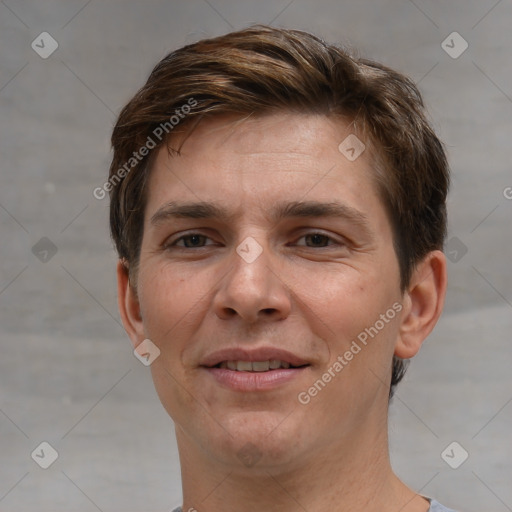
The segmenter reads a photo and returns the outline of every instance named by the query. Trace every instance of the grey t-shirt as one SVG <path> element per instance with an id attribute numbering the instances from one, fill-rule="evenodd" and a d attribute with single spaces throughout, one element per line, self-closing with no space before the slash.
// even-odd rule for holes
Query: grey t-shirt
<path id="1" fill-rule="evenodd" d="M 446 507 L 440 504 L 440 503 L 433 499 L 429 499 L 431 505 L 429 509 L 429 512 L 457 512 L 452 509 Z"/>
<path id="2" fill-rule="evenodd" d="M 430 504 L 429 512 L 457 512 L 452 509 L 446 507 L 440 504 L 440 503 L 433 499 L 427 498 L 428 499 L 429 499 L 431 506 Z M 177 508 L 172 511 L 173 512 L 182 512 L 181 506 Z"/>

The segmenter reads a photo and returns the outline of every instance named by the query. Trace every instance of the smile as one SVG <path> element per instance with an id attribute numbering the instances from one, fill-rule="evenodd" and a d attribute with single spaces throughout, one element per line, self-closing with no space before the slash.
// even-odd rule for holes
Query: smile
<path id="1" fill-rule="evenodd" d="M 206 371 L 210 378 L 213 378 L 213 383 L 219 385 L 223 388 L 238 392 L 259 392 L 277 390 L 299 378 L 303 373 L 309 369 L 312 365 L 306 364 L 299 366 L 293 366 L 288 362 L 280 360 L 252 361 L 233 360 L 228 361 L 223 361 L 215 366 L 211 367 L 201 367 L 201 369 Z"/>
<path id="2" fill-rule="evenodd" d="M 215 366 L 218 368 L 228 369 L 233 371 L 246 372 L 267 372 L 273 370 L 295 368 L 301 367 L 291 365 L 289 362 L 280 360 L 268 360 L 264 361 L 223 361 Z"/>

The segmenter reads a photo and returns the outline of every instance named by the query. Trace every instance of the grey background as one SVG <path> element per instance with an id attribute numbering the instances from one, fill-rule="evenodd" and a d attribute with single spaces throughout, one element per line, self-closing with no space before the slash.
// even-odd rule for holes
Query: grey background
<path id="1" fill-rule="evenodd" d="M 167 511 L 181 501 L 179 468 L 172 424 L 157 399 L 148 370 L 134 356 L 117 314 L 113 252 L 108 233 L 108 200 L 95 200 L 91 191 L 104 182 L 110 160 L 109 137 L 117 113 L 146 79 L 153 66 L 171 50 L 204 37 L 214 36 L 258 22 L 312 31 L 330 41 L 353 45 L 363 54 L 407 73 L 420 85 L 437 132 L 447 145 L 454 180 L 449 199 L 450 235 L 449 287 L 444 315 L 412 365 L 390 408 L 391 456 L 396 471 L 411 487 L 452 507 L 469 512 L 512 511 L 512 387 L 510 330 L 512 326 L 511 220 L 512 202 L 511 144 L 512 106 L 512 4 L 510 0 L 451 1 L 389 0 L 373 2 L 283 0 L 254 2 L 226 0 L 155 1 L 117 0 L 2 0 L 0 7 L 0 231 L 0 511 Z M 30 453 L 44 440 L 58 450 L 59 458 L 45 471 L 34 462 Z M 43 30 L 49 32 L 60 46 L 48 59 L 41 58 L 30 46 Z M 449 467 L 440 454 L 454 440 L 470 454 L 458 470 Z M 451 58 L 440 44 L 455 30 L 470 44 L 460 58 Z"/>

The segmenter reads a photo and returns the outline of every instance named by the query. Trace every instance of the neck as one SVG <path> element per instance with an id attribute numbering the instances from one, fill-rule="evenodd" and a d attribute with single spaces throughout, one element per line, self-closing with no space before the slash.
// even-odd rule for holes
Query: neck
<path id="1" fill-rule="evenodd" d="M 311 512 L 347 510 L 355 512 L 383 512 L 401 510 L 405 512 L 424 512 L 428 510 L 428 503 L 403 484 L 394 474 L 390 466 L 387 437 L 387 427 L 375 429 L 371 432 L 358 431 L 348 443 L 346 439 L 335 446 L 316 447 L 309 453 L 303 454 L 300 459 L 280 465 L 265 466 L 259 463 L 250 468 L 239 465 L 228 465 L 207 454 L 177 426 L 176 431 L 182 471 L 183 499 L 183 512 L 194 509 L 200 512 L 221 512 L 240 510 L 251 512 L 295 512 L 302 509 Z"/>

